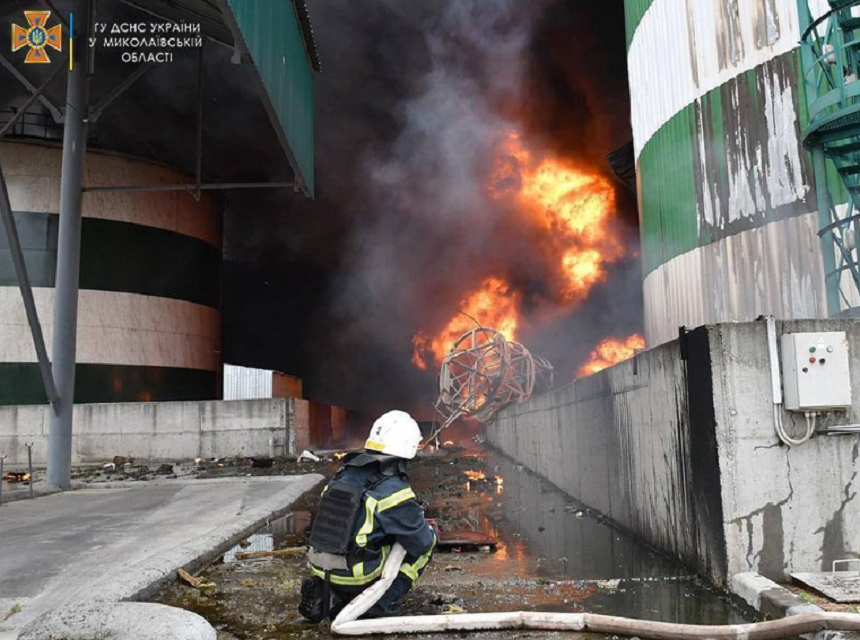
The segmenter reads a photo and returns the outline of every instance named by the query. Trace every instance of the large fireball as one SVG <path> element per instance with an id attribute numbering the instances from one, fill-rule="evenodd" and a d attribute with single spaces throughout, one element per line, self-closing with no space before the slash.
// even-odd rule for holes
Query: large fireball
<path id="1" fill-rule="evenodd" d="M 576 165 L 570 160 L 528 149 L 519 132 L 509 131 L 500 135 L 486 190 L 490 200 L 503 205 L 525 220 L 535 233 L 539 247 L 554 281 L 549 287 L 561 309 L 571 309 L 587 298 L 592 288 L 606 279 L 606 266 L 622 258 L 625 250 L 613 233 L 611 226 L 616 207 L 615 189 L 608 179 L 594 170 Z M 474 327 L 476 322 L 495 329 L 509 339 L 514 339 L 521 323 L 523 293 L 516 290 L 504 278 L 496 276 L 467 289 L 459 308 L 472 318 L 455 311 L 444 328 L 433 335 L 421 331 L 413 337 L 413 364 L 426 370 L 430 356 L 437 366 L 460 335 Z"/>

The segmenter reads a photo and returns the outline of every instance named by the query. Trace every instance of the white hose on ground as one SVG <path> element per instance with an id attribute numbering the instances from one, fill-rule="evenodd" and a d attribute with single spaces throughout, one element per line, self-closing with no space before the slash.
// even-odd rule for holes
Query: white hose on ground
<path id="1" fill-rule="evenodd" d="M 712 640 L 774 640 L 827 630 L 860 631 L 860 614 L 822 612 L 792 616 L 773 621 L 739 625 L 709 626 L 666 623 L 586 613 L 510 612 L 396 617 L 359 620 L 384 594 L 396 578 L 406 553 L 401 545 L 395 544 L 385 564 L 380 580 L 367 589 L 342 610 L 332 624 L 331 631 L 341 635 L 405 634 L 453 631 L 475 631 L 517 629 L 553 631 L 586 631 L 661 640 L 707 639 Z"/>

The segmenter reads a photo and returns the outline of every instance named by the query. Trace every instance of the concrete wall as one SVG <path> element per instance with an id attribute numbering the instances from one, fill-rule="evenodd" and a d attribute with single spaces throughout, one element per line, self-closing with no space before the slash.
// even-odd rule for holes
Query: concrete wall
<path id="1" fill-rule="evenodd" d="M 487 432 L 492 444 L 572 495 L 725 587 L 732 574 L 752 570 L 780 580 L 790 571 L 825 569 L 833 559 L 860 555 L 860 511 L 854 503 L 860 483 L 860 436 L 822 436 L 791 450 L 779 443 L 773 428 L 765 323 L 706 326 L 686 334 L 683 344 L 676 340 L 642 353 L 627 362 L 504 411 Z M 860 322 L 847 321 L 796 321 L 779 324 L 780 332 L 847 330 L 850 336 L 854 408 L 834 422 L 860 423 Z M 785 413 L 785 421 L 799 432 L 802 422 Z"/>
<path id="2" fill-rule="evenodd" d="M 74 419 L 73 460 L 75 464 L 107 461 L 118 455 L 142 459 L 181 461 L 196 457 L 247 456 L 294 456 L 305 448 L 328 444 L 312 442 L 310 424 L 310 402 L 291 398 L 285 399 L 156 403 L 123 403 L 76 405 Z M 0 455 L 8 455 L 6 465 L 24 464 L 28 461 L 25 443 L 36 443 L 33 451 L 35 465 L 45 464 L 49 425 L 49 407 L 29 405 L 25 406 L 0 406 Z"/>

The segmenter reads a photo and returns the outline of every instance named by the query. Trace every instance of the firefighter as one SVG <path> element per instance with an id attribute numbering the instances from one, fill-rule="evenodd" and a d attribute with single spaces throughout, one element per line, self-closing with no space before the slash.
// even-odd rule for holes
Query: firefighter
<path id="1" fill-rule="evenodd" d="M 407 553 L 396 580 L 376 605 L 363 618 L 392 616 L 396 611 L 395 603 L 407 593 L 423 572 L 430 560 L 437 541 L 437 533 L 425 519 L 426 505 L 418 501 L 406 474 L 407 463 L 416 456 L 422 436 L 418 423 L 407 413 L 394 410 L 383 415 L 374 422 L 363 452 L 349 453 L 343 466 L 324 489 L 309 540 L 308 560 L 313 576 L 303 580 L 300 614 L 314 622 L 333 617 L 351 600 L 378 579 L 393 544 L 399 542 Z"/>

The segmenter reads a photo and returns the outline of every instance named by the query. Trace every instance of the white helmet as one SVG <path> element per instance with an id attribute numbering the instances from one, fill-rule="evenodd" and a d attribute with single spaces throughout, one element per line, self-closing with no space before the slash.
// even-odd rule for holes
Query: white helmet
<path id="1" fill-rule="evenodd" d="M 406 459 L 412 459 L 416 456 L 419 445 L 422 439 L 422 434 L 418 423 L 405 411 L 393 410 L 386 413 L 377 419 L 372 426 L 370 434 L 365 446 L 366 449 Z"/>

